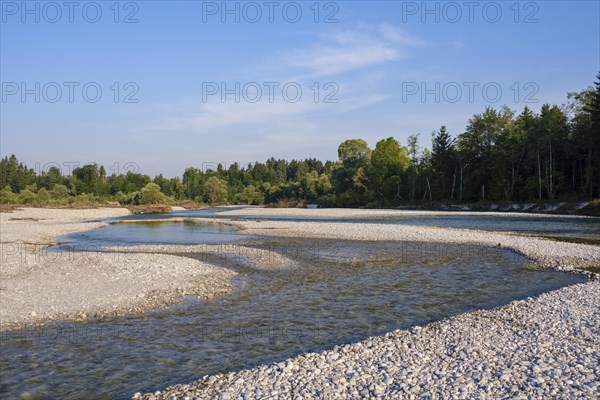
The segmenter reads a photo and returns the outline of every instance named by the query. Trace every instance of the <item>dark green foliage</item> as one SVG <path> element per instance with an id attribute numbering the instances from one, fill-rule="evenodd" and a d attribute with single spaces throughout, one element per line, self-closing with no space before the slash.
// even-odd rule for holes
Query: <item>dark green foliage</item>
<path id="1" fill-rule="evenodd" d="M 17 193 L 24 189 L 28 185 L 34 182 L 36 178 L 36 175 L 33 169 L 28 169 L 26 165 L 19 162 L 14 154 L 9 157 L 4 157 L 0 162 L 0 187 L 10 186 L 13 192 Z"/>

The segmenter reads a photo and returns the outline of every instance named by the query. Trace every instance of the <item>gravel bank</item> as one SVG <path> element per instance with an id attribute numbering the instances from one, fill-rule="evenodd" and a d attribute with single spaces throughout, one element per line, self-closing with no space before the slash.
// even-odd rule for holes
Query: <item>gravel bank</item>
<path id="1" fill-rule="evenodd" d="M 136 394 L 133 399 L 263 399 L 301 398 L 306 399 L 372 398 L 491 399 L 594 398 L 600 386 L 600 282 L 595 281 L 565 288 L 489 311 L 477 311 L 406 331 L 400 330 L 327 351 L 302 355 L 282 362 L 233 373 L 207 376 L 189 385 L 177 385 L 164 391 L 146 395 Z"/>
<path id="2" fill-rule="evenodd" d="M 506 216 L 516 218 L 520 217 L 551 218 L 555 218 L 559 215 L 552 214 L 534 213 L 521 213 L 492 211 L 488 212 L 464 211 L 436 211 L 414 210 L 372 209 L 319 208 L 315 209 L 301 208 L 270 208 L 249 207 L 245 208 L 218 212 L 218 215 L 230 217 L 259 215 L 264 216 L 295 217 L 330 218 L 346 218 L 350 219 L 371 218 L 427 216 L 447 216 L 451 215 L 472 216 Z M 568 218 L 592 218 L 587 216 L 569 215 Z"/>
<path id="3" fill-rule="evenodd" d="M 298 266 L 296 262 L 278 253 L 272 251 L 239 245 L 225 244 L 213 245 L 215 244 L 204 244 L 200 245 L 152 245 L 128 247 L 127 250 L 130 253 L 151 253 L 155 254 L 166 253 L 170 254 L 177 253 L 188 253 L 214 255 L 224 262 L 231 261 L 241 264 L 249 268 L 261 270 L 277 270 L 285 268 L 289 268 Z"/>
<path id="4" fill-rule="evenodd" d="M 489 246 L 499 246 L 516 251 L 530 258 L 540 266 L 565 271 L 569 271 L 584 267 L 600 267 L 600 246 L 561 242 L 545 239 L 506 233 L 468 229 L 464 229 L 388 224 L 300 222 L 284 221 L 231 221 L 230 223 L 242 228 L 244 233 L 260 235 L 269 235 L 278 236 L 377 241 L 383 240 L 396 241 L 414 241 L 428 243 L 456 243 Z"/>
<path id="5" fill-rule="evenodd" d="M 54 240 L 58 237 L 66 234 L 94 229 L 107 224 L 100 222 L 85 222 L 83 221 L 124 216 L 131 214 L 126 208 L 71 209 L 23 208 L 8 212 L 0 213 L 0 239 L 1 243 L 20 241 L 26 243 L 44 245 L 55 244 Z"/>
<path id="6" fill-rule="evenodd" d="M 192 295 L 208 298 L 230 291 L 232 287 L 230 280 L 236 274 L 232 271 L 189 258 L 172 255 L 125 251 L 121 248 L 108 253 L 94 251 L 84 252 L 69 251 L 49 252 L 47 246 L 55 243 L 56 237 L 69 233 L 92 229 L 105 225 L 98 222 L 87 223 L 83 220 L 106 218 L 130 214 L 126 209 L 102 209 L 80 210 L 56 209 L 27 209 L 0 214 L 1 230 L 0 307 L 0 331 L 56 320 L 66 320 L 137 313 L 172 304 L 182 295 Z"/>
<path id="7" fill-rule="evenodd" d="M 371 398 L 430 398 L 434 399 L 503 398 L 527 399 L 536 398 L 593 398 L 600 388 L 600 282 L 595 279 L 586 283 L 568 287 L 491 310 L 473 312 L 410 330 L 400 330 L 319 353 L 306 354 L 277 363 L 238 372 L 208 376 L 190 384 L 176 385 L 164 391 L 146 394 L 136 393 L 133 399 L 257 399 L 302 398 L 306 399 Z M 505 233 L 460 229 L 374 224 L 271 221 L 233 221 L 247 233 L 294 237 L 362 240 L 411 241 L 472 244 L 508 248 L 527 256 L 540 266 L 567 271 L 600 266 L 600 247 L 581 244 L 565 243 Z M 253 210 L 228 211 L 226 215 L 315 215 L 312 210 Z M 322 216 L 358 218 L 370 214 L 371 210 L 323 210 Z"/>

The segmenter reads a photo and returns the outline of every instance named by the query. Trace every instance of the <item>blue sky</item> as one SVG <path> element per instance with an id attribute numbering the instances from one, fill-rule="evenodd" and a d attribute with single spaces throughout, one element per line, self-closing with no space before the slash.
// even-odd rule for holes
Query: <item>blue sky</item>
<path id="1" fill-rule="evenodd" d="M 544 102 L 564 104 L 567 92 L 581 90 L 592 84 L 600 67 L 600 7 L 598 1 L 481 2 L 325 1 L 220 2 L 184 1 L 92 2 L 23 2 L 1 1 L 0 69 L 2 85 L 1 156 L 13 154 L 31 166 L 62 165 L 65 173 L 73 163 L 97 162 L 120 172 L 137 169 L 151 175 L 181 176 L 187 166 L 205 167 L 218 163 L 265 161 L 268 157 L 337 159 L 337 145 L 347 138 L 362 137 L 373 147 L 379 139 L 394 136 L 404 145 L 409 134 L 421 133 L 421 146 L 430 147 L 430 133 L 445 124 L 453 136 L 462 133 L 469 118 L 489 105 L 499 108 L 504 105 L 521 112 L 525 104 L 537 111 Z"/>

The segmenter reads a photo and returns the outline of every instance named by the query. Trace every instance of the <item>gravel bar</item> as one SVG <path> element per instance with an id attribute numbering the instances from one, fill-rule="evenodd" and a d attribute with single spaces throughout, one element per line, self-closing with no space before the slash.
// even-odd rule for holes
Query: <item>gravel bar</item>
<path id="1" fill-rule="evenodd" d="M 600 246 L 558 242 L 510 233 L 458 229 L 401 225 L 275 221 L 231 221 L 249 234 L 352 240 L 412 241 L 468 244 L 503 247 L 525 255 L 541 267 L 587 274 L 591 278 L 587 283 L 570 286 L 532 298 L 512 302 L 504 307 L 468 313 L 409 330 L 398 330 L 379 337 L 372 337 L 354 344 L 342 345 L 326 351 L 301 355 L 281 362 L 240 371 L 203 377 L 193 383 L 177 385 L 155 393 L 135 394 L 132 399 L 324 399 L 365 398 L 496 399 L 597 398 L 600 384 L 600 283 L 597 275 L 580 269 L 600 266 Z M 222 213 L 229 215 L 304 215 L 315 210 L 267 210 L 253 209 Z M 358 217 L 379 212 L 355 210 L 325 212 L 330 216 Z"/>
<path id="2" fill-rule="evenodd" d="M 123 247 L 108 252 L 92 251 L 84 252 L 67 250 L 56 252 L 48 251 L 48 246 L 56 243 L 57 237 L 70 233 L 94 229 L 107 224 L 103 222 L 84 222 L 85 220 L 115 217 L 130 214 L 127 209 L 90 209 L 84 210 L 27 208 L 9 213 L 0 213 L 0 260 L 0 331 L 15 329 L 34 324 L 42 324 L 52 321 L 77 320 L 142 313 L 148 310 L 165 307 L 177 303 L 183 296 L 194 295 L 200 298 L 210 298 L 232 291 L 231 279 L 237 274 L 227 269 L 187 257 L 165 254 L 156 254 L 150 249 L 146 253 Z"/>
<path id="3" fill-rule="evenodd" d="M 596 398 L 600 383 L 600 282 L 595 281 L 564 288 L 489 311 L 477 311 L 409 330 L 398 330 L 379 337 L 372 337 L 357 343 L 335 347 L 328 351 L 301 355 L 282 362 L 233 373 L 206 376 L 193 383 L 173 386 L 165 391 L 146 394 L 136 393 L 132 399 L 347 399 L 365 398 L 498 399 Z"/>

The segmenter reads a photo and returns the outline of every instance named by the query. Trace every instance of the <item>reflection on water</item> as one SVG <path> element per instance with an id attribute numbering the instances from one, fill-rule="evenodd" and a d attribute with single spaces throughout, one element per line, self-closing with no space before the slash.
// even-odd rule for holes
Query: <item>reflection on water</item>
<path id="1" fill-rule="evenodd" d="M 302 353 L 330 348 L 337 344 L 352 342 L 399 328 L 406 328 L 476 309 L 489 308 L 584 280 L 582 276 L 528 269 L 524 257 L 500 249 L 469 246 L 410 243 L 364 242 L 300 239 L 254 240 L 246 244 L 279 252 L 299 262 L 298 268 L 275 271 L 258 271 L 228 260 L 226 266 L 238 272 L 235 292 L 211 301 L 186 300 L 183 304 L 147 315 L 86 323 L 65 323 L 4 333 L 1 342 L 2 360 L 1 397 L 60 398 L 129 398 L 136 390 L 151 391 L 173 384 L 191 381 L 207 374 L 236 370 L 283 359 Z M 217 258 L 207 260 L 205 255 L 184 254 L 206 261 L 224 262 Z"/>
<path id="2" fill-rule="evenodd" d="M 90 231 L 74 233 L 62 237 L 58 240 L 66 245 L 62 247 L 56 247 L 57 250 L 67 247 L 71 249 L 95 249 L 100 247 L 117 246 L 125 246 L 163 244 L 180 244 L 184 245 L 225 243 L 247 238 L 250 236 L 240 234 L 235 227 L 223 224 L 193 220 L 185 220 L 176 222 L 159 222 L 113 223 Z"/>

